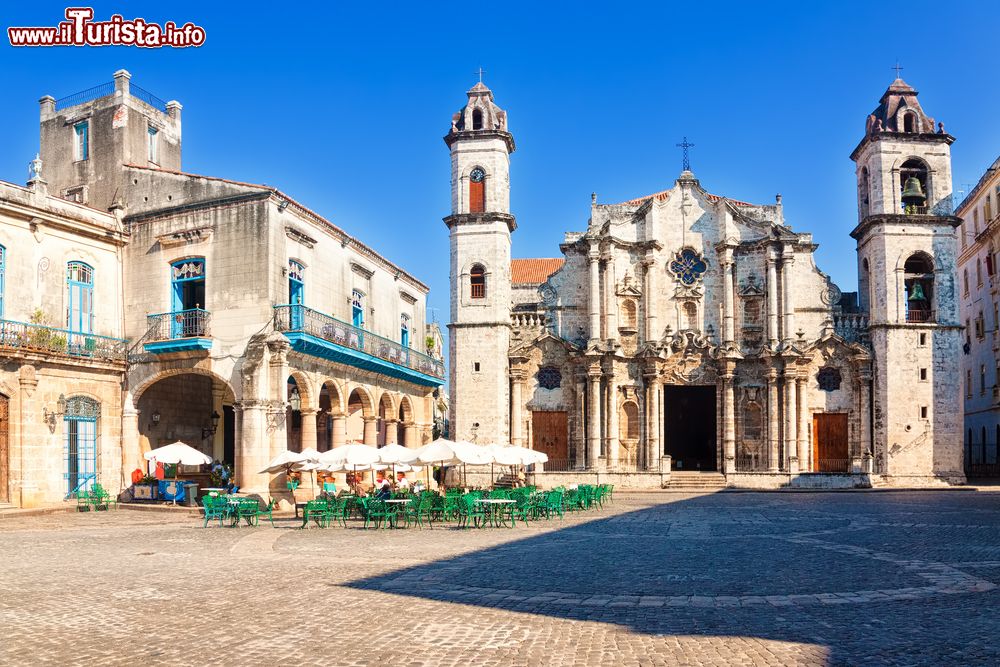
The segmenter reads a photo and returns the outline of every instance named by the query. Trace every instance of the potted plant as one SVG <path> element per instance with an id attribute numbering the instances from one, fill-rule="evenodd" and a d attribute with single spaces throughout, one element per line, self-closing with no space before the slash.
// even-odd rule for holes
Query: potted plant
<path id="1" fill-rule="evenodd" d="M 155 476 L 147 474 L 133 485 L 133 498 L 137 500 L 158 500 L 158 481 Z"/>

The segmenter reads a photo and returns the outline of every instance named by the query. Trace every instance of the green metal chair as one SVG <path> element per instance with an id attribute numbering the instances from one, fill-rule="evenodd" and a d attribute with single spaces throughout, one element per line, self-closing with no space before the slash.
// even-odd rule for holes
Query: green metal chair
<path id="1" fill-rule="evenodd" d="M 220 527 L 223 525 L 223 521 L 229 516 L 229 505 L 226 499 L 222 497 L 209 495 L 204 497 L 202 500 L 204 516 L 204 522 L 203 527 L 207 527 L 208 521 L 218 519 Z"/>

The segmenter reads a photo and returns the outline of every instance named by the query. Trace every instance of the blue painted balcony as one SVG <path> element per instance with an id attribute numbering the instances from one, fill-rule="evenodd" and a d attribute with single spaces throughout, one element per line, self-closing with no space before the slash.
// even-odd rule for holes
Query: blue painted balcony
<path id="1" fill-rule="evenodd" d="M 127 342 L 121 339 L 40 325 L 0 319 L 0 354 L 10 354 L 20 357 L 28 353 L 47 355 L 59 355 L 84 359 L 94 359 L 108 362 L 125 363 L 127 351 Z"/>
<path id="2" fill-rule="evenodd" d="M 351 366 L 376 372 L 424 386 L 438 386 L 444 383 L 444 362 L 403 346 L 399 343 L 364 330 L 302 305 L 286 305 L 274 306 L 276 330 L 284 333 L 296 351 Z"/>
<path id="3" fill-rule="evenodd" d="M 213 347 L 210 332 L 211 312 L 199 308 L 147 315 L 148 330 L 145 337 L 144 350 L 150 353 L 159 354 L 188 351 L 209 350 Z"/>

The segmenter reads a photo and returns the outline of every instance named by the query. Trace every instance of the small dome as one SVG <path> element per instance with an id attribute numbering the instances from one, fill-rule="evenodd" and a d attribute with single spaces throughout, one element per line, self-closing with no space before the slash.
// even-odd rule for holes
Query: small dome
<path id="1" fill-rule="evenodd" d="M 451 132 L 489 130 L 507 132 L 507 114 L 494 103 L 492 91 L 480 81 L 475 84 L 467 93 L 468 101 L 465 106 L 453 115 Z"/>
<path id="2" fill-rule="evenodd" d="M 879 106 L 868 117 L 866 123 L 866 133 L 870 136 L 884 132 L 907 133 L 931 133 L 935 131 L 935 120 L 924 113 L 917 99 L 918 92 L 900 78 L 896 78 L 881 97 Z"/>

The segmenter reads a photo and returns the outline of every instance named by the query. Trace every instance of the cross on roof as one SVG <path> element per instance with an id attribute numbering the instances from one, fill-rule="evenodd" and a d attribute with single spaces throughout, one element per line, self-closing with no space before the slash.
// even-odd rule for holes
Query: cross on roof
<path id="1" fill-rule="evenodd" d="M 690 171 L 689 148 L 694 147 L 694 143 L 689 143 L 685 135 L 682 142 L 675 145 L 682 148 L 682 167 L 684 171 Z"/>
<path id="2" fill-rule="evenodd" d="M 486 71 L 480 66 L 476 72 L 473 72 L 478 74 L 479 78 L 479 82 L 482 83 L 483 75 Z"/>
<path id="3" fill-rule="evenodd" d="M 897 58 L 895 65 L 890 69 L 894 69 L 896 72 L 896 79 L 900 79 L 900 71 L 905 68 L 903 68 L 899 63 Z"/>

